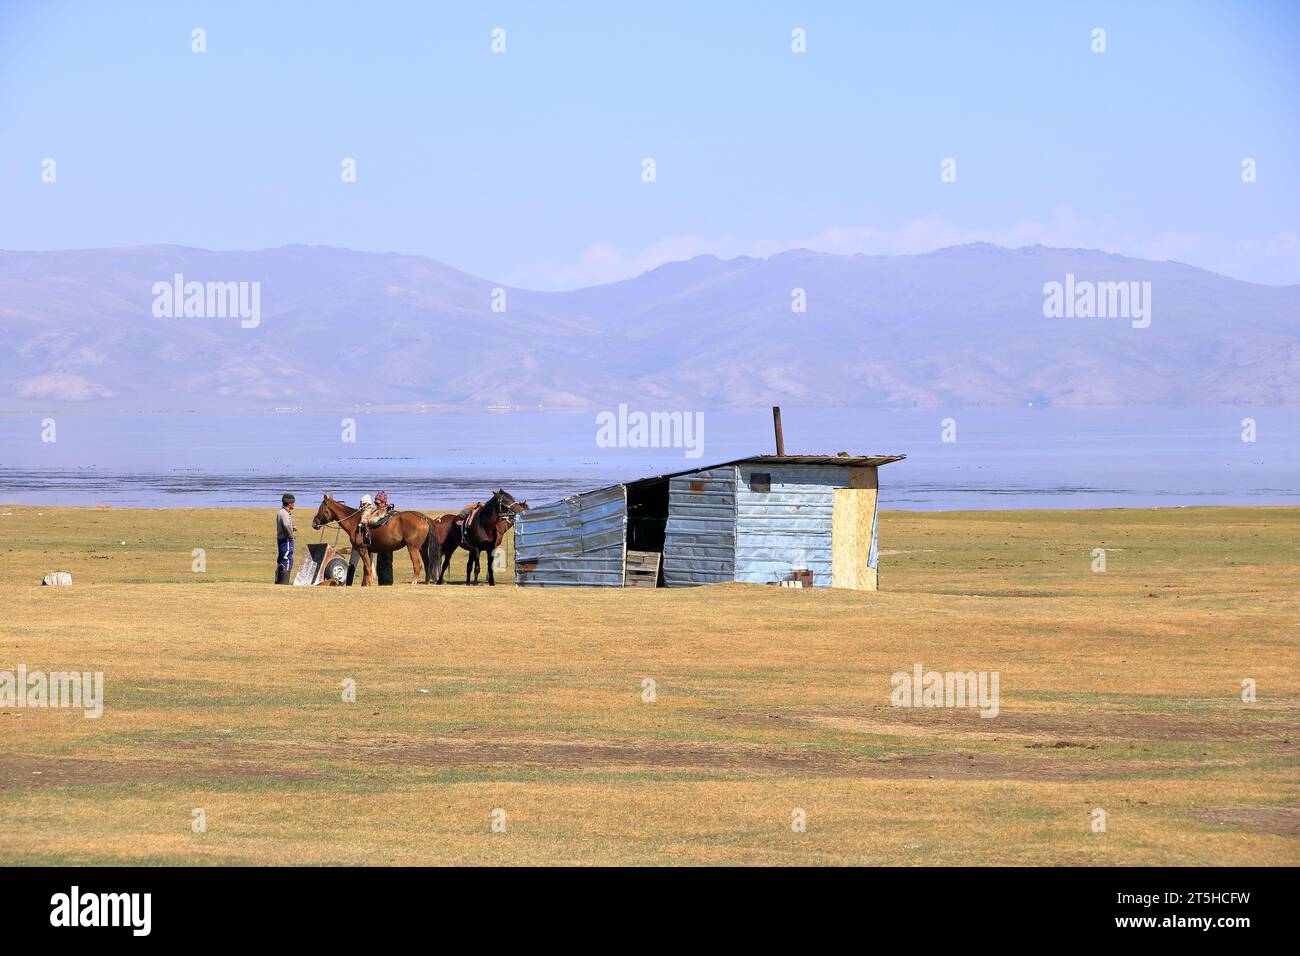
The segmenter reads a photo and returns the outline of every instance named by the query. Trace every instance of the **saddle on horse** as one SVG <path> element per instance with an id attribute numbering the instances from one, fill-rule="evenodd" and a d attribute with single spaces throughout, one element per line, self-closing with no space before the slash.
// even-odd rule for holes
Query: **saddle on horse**
<path id="1" fill-rule="evenodd" d="M 472 524 L 478 513 L 483 507 L 482 502 L 477 502 L 466 507 L 459 512 L 455 520 L 455 525 L 463 541 L 465 537 L 465 532 Z"/>

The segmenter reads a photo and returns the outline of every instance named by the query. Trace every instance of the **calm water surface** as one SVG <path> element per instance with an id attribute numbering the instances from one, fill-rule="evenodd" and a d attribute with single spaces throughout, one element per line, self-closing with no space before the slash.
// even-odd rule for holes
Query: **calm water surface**
<path id="1" fill-rule="evenodd" d="M 275 507 L 282 490 L 295 492 L 303 508 L 327 491 L 348 501 L 383 487 L 400 507 L 455 507 L 503 486 L 517 497 L 537 502 L 623 480 L 702 466 L 773 449 L 769 412 L 704 412 L 703 454 L 689 459 L 683 449 L 598 448 L 595 413 L 355 413 L 355 442 L 344 442 L 342 416 L 296 413 L 249 415 L 57 415 L 53 442 L 42 441 L 42 414 L 0 416 L 0 503 L 158 507 Z M 793 453 L 907 454 L 908 459 L 880 469 L 883 506 L 916 510 L 1126 507 L 1247 504 L 1300 504 L 1300 408 L 1221 407 L 1200 409 L 967 409 L 933 410 L 788 408 L 783 412 L 787 450 Z M 1255 442 L 1242 441 L 1245 418 L 1255 419 Z M 943 441 L 944 418 L 955 422 L 955 441 Z"/>

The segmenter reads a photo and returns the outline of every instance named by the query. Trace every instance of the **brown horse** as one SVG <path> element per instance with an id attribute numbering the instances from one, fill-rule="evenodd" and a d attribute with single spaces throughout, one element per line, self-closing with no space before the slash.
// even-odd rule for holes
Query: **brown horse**
<path id="1" fill-rule="evenodd" d="M 485 549 L 488 553 L 488 585 L 494 587 L 493 559 L 495 550 L 514 523 L 517 514 L 528 509 L 527 502 L 518 502 L 504 490 L 497 490 L 485 504 L 470 505 L 458 514 L 447 514 L 433 521 L 433 529 L 425 549 L 426 562 L 441 562 L 436 583 L 441 584 L 457 547 L 464 547 L 469 553 L 466 570 L 466 584 L 477 584 L 480 568 L 479 553 Z"/>
<path id="2" fill-rule="evenodd" d="M 366 546 L 364 533 L 359 527 L 361 512 L 326 494 L 312 522 L 313 529 L 319 529 L 330 523 L 337 522 L 350 539 L 353 549 L 361 556 L 363 564 L 362 586 L 370 585 L 374 578 L 373 555 L 377 553 L 391 553 L 405 546 L 411 558 L 413 569 L 412 584 L 419 583 L 422 575 L 428 584 L 431 572 L 422 561 L 422 551 L 433 527 L 432 521 L 422 513 L 411 511 L 396 511 L 383 524 L 369 528 L 370 544 Z"/>

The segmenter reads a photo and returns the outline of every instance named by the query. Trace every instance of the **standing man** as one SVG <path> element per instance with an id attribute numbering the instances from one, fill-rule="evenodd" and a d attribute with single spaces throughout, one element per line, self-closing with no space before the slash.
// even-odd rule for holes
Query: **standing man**
<path id="1" fill-rule="evenodd" d="M 292 517 L 296 499 L 294 495 L 285 493 L 282 497 L 282 507 L 277 513 L 276 521 L 277 535 L 277 566 L 275 584 L 292 584 L 291 576 L 294 560 L 294 531 Z"/>

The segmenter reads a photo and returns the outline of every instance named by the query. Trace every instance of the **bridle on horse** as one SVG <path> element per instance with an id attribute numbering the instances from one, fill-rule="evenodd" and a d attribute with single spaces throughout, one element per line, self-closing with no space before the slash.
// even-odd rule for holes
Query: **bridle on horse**
<path id="1" fill-rule="evenodd" d="M 339 537 L 343 530 L 342 521 L 347 519 L 357 514 L 363 510 L 361 507 L 357 507 L 348 514 L 340 518 L 333 518 L 316 526 L 316 520 L 313 518 L 313 526 L 317 528 L 321 533 L 320 541 L 323 541 L 324 529 L 330 524 L 337 524 L 335 541 L 333 546 L 337 547 Z M 333 499 L 329 499 L 342 507 L 349 507 Z"/>
<path id="2" fill-rule="evenodd" d="M 507 505 L 500 492 L 493 494 L 491 500 L 495 502 L 497 507 L 496 516 L 497 521 L 503 518 L 507 521 L 508 527 L 513 527 L 516 515 L 513 509 L 517 504 L 512 498 L 511 504 Z M 484 507 L 476 510 L 466 522 L 467 526 L 471 525 L 478 520 L 480 515 L 487 508 L 486 504 Z"/>
<path id="3" fill-rule="evenodd" d="M 496 518 L 493 522 L 492 529 L 494 534 L 496 520 L 506 519 L 507 529 L 513 528 L 518 512 L 514 510 L 519 503 L 512 500 L 510 505 L 506 505 L 500 493 L 494 493 L 488 502 L 495 502 L 497 507 Z M 468 549 L 468 544 L 470 531 L 477 524 L 482 526 L 481 515 L 490 505 L 483 505 L 477 508 L 471 508 L 461 523 L 461 544 Z"/>

